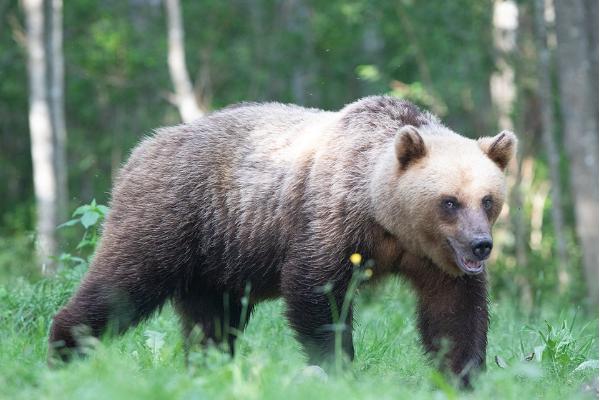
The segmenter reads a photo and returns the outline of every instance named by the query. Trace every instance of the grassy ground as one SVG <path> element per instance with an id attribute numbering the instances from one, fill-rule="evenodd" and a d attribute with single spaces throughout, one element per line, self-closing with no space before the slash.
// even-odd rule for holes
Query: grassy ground
<path id="1" fill-rule="evenodd" d="M 524 318 L 511 300 L 492 301 L 487 370 L 476 382 L 474 392 L 459 392 L 431 367 L 431 363 L 422 353 L 415 326 L 413 297 L 408 287 L 394 279 L 358 297 L 357 327 L 355 331 L 356 361 L 342 373 L 324 378 L 303 374 L 304 363 L 302 354 L 282 315 L 283 304 L 279 301 L 264 303 L 258 307 L 245 333 L 238 342 L 237 354 L 234 359 L 215 349 L 192 353 L 189 368 L 185 368 L 177 318 L 167 306 L 160 315 L 130 331 L 124 337 L 103 339 L 90 357 L 58 370 L 49 370 L 46 365 L 46 341 L 48 327 L 53 313 L 69 296 L 80 275 L 76 272 L 32 285 L 23 281 L 0 285 L 0 399 L 159 399 L 170 398 L 193 399 L 346 399 L 451 398 L 551 399 L 596 398 L 597 392 L 591 387 L 598 374 L 597 363 L 591 362 L 574 371 L 584 361 L 598 358 L 598 320 L 584 315 L 573 305 L 541 307 L 534 317 Z M 525 361 L 527 354 L 537 352 L 531 361 Z M 499 361 L 505 368 L 497 366 L 496 355 Z M 564 319 L 568 324 L 561 330 Z"/>

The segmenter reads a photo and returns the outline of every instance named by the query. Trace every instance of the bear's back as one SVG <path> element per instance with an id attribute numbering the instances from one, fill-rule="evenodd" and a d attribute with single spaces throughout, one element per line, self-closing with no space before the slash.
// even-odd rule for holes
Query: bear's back
<path id="1" fill-rule="evenodd" d="M 373 162 L 392 141 L 395 130 L 407 122 L 408 116 L 424 123 L 429 119 L 406 104 L 395 99 L 373 98 L 360 101 L 339 112 L 330 112 L 275 103 L 238 105 L 226 108 L 191 123 L 161 129 L 135 149 L 116 182 L 106 231 L 114 235 L 132 235 L 131 226 L 135 226 L 136 239 L 147 258 L 158 259 L 169 265 L 197 264 L 195 268 L 218 278 L 212 281 L 230 285 L 249 281 L 271 287 L 278 285 L 259 279 L 263 275 L 277 280 L 279 268 L 294 243 L 303 242 L 307 253 L 314 252 L 321 242 L 310 238 L 318 231 L 325 237 L 334 237 L 341 245 L 354 240 L 368 218 L 369 200 L 366 190 Z"/>
<path id="2" fill-rule="evenodd" d="M 275 103 L 265 104 L 247 104 L 227 108 L 190 123 L 161 129 L 138 145 L 118 175 L 112 194 L 111 208 L 104 230 L 118 242 L 133 234 L 147 259 L 159 259 L 166 264 L 179 265 L 199 262 L 195 269 L 221 278 L 213 281 L 236 285 L 231 279 L 241 282 L 252 281 L 256 286 L 262 282 L 251 274 L 277 278 L 278 273 L 265 273 L 277 268 L 285 254 L 288 245 L 303 223 L 305 176 L 310 173 L 310 155 L 314 148 L 305 146 L 310 135 L 318 142 L 328 133 L 323 127 L 335 119 L 335 113 Z M 264 285 L 272 287 L 278 286 L 263 280 Z"/>

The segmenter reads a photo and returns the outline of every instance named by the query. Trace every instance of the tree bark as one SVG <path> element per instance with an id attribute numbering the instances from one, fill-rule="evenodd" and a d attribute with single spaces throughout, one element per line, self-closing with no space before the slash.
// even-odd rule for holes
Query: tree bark
<path id="1" fill-rule="evenodd" d="M 557 253 L 559 262 L 558 267 L 558 275 L 559 291 L 564 292 L 570 282 L 570 265 L 567 255 L 566 239 L 564 233 L 564 222 L 563 205 L 560 175 L 560 159 L 554 136 L 554 117 L 552 97 L 552 90 L 550 56 L 547 41 L 544 0 L 535 0 L 534 8 L 535 20 L 535 32 L 538 55 L 537 59 L 538 75 L 539 79 L 538 88 L 542 117 L 542 134 L 543 142 L 548 159 L 548 164 L 551 182 L 552 218 Z"/>
<path id="2" fill-rule="evenodd" d="M 584 270 L 588 289 L 589 301 L 594 307 L 598 307 L 598 147 L 598 124 L 596 102 L 597 87 L 591 88 L 596 82 L 592 78 L 598 71 L 591 71 L 591 65 L 594 61 L 589 59 L 595 45 L 590 45 L 588 32 L 586 28 L 586 15 L 590 10 L 585 6 L 591 4 L 582 0 L 555 0 L 558 53 L 559 83 L 565 147 L 570 159 L 570 181 L 575 207 L 576 229 L 583 256 Z"/>
<path id="3" fill-rule="evenodd" d="M 510 58 L 516 49 L 517 29 L 519 25 L 519 13 L 516 3 L 512 0 L 495 0 L 493 15 L 493 36 L 497 71 L 490 77 L 490 92 L 493 104 L 498 121 L 498 129 L 514 131 L 514 124 L 512 116 L 514 103 L 516 98 L 515 71 Z M 528 259 L 526 218 L 523 218 L 522 171 L 523 155 L 521 151 L 509 167 L 511 174 L 516 178 L 508 180 L 512 211 L 510 220 L 515 238 L 515 248 L 517 267 L 523 269 L 527 268 Z M 531 287 L 524 273 L 520 273 L 516 278 L 521 292 L 521 303 L 525 309 L 531 309 L 533 302 L 533 295 Z"/>
<path id="4" fill-rule="evenodd" d="M 496 55 L 497 72 L 492 75 L 490 81 L 492 100 L 497 111 L 499 129 L 504 130 L 514 130 L 514 125 L 511 115 L 514 102 L 516 96 L 515 77 L 514 69 L 510 62 L 509 57 L 514 51 L 516 47 L 516 33 L 518 25 L 518 8 L 513 0 L 494 0 L 493 30 L 494 44 Z"/>
<path id="5" fill-rule="evenodd" d="M 50 105 L 48 101 L 46 67 L 48 62 L 44 42 L 44 7 L 43 0 L 22 0 L 26 21 L 29 83 L 29 121 L 33 170 L 34 188 L 37 210 L 37 233 L 36 248 L 39 261 L 42 262 L 42 273 L 51 275 L 54 271 L 54 263 L 51 258 L 57 252 L 56 227 L 58 223 L 57 187 L 58 179 L 55 164 L 55 150 L 52 126 Z"/>
<path id="6" fill-rule="evenodd" d="M 184 32 L 181 12 L 181 8 L 179 0 L 164 0 L 165 9 L 167 20 L 168 42 L 168 62 L 171 79 L 175 90 L 175 101 L 182 119 L 185 123 L 198 118 L 204 114 L 197 101 L 187 68 L 185 58 Z"/>
<path id="7" fill-rule="evenodd" d="M 55 150 L 54 155 L 54 160 L 57 176 L 57 211 L 59 220 L 65 220 L 67 216 L 68 202 L 68 190 L 67 167 L 66 153 L 67 137 L 65 120 L 64 101 L 64 69 L 62 16 L 63 8 L 63 0 L 48 0 L 48 10 L 49 14 L 47 18 L 49 21 L 50 30 L 46 35 L 48 54 L 48 71 L 49 69 L 48 89 Z"/>

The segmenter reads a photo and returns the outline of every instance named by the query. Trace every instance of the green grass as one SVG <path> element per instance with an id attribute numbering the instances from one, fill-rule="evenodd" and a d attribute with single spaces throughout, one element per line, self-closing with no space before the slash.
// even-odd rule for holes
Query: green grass
<path id="1" fill-rule="evenodd" d="M 598 359 L 598 320 L 585 315 L 572 305 L 537 307 L 536 318 L 525 318 L 509 299 L 492 302 L 487 369 L 477 380 L 473 392 L 460 392 L 432 367 L 419 344 L 414 317 L 414 300 L 410 289 L 400 281 L 393 279 L 359 296 L 355 331 L 356 361 L 342 373 L 323 379 L 303 375 L 304 358 L 283 316 L 282 301 L 265 302 L 257 308 L 246 331 L 238 341 L 235 359 L 215 349 L 191 353 L 189 369 L 185 367 L 177 317 L 168 305 L 159 315 L 120 337 L 103 339 L 87 359 L 76 361 L 62 369 L 50 370 L 46 364 L 46 337 L 52 315 L 69 296 L 82 273 L 75 271 L 52 280 L 43 280 L 34 284 L 23 281 L 15 281 L 0 287 L 0 398 L 5 399 L 222 399 L 391 399 L 448 398 L 549 399 L 596 398 L 594 392 L 585 389 L 599 373 L 594 366 L 574 371 L 582 361 Z M 502 369 L 494 362 L 496 355 L 508 365 Z M 531 361 L 524 361 L 531 352 L 538 352 Z"/>

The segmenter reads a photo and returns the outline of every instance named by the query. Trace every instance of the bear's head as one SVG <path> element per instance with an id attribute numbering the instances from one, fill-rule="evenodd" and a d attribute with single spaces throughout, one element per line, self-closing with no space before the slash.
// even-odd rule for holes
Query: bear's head
<path id="1" fill-rule="evenodd" d="M 505 199 L 505 181 L 504 172 L 516 149 L 517 139 L 513 133 L 505 131 L 493 137 L 484 137 L 477 140 L 468 139 L 440 126 L 426 126 L 418 128 L 408 125 L 397 132 L 392 146 L 376 164 L 374 178 L 371 184 L 371 195 L 376 221 L 399 240 L 401 247 L 416 256 L 426 258 L 451 275 L 478 274 L 484 270 L 484 262 L 489 256 L 493 245 L 491 229 L 499 215 Z"/>

